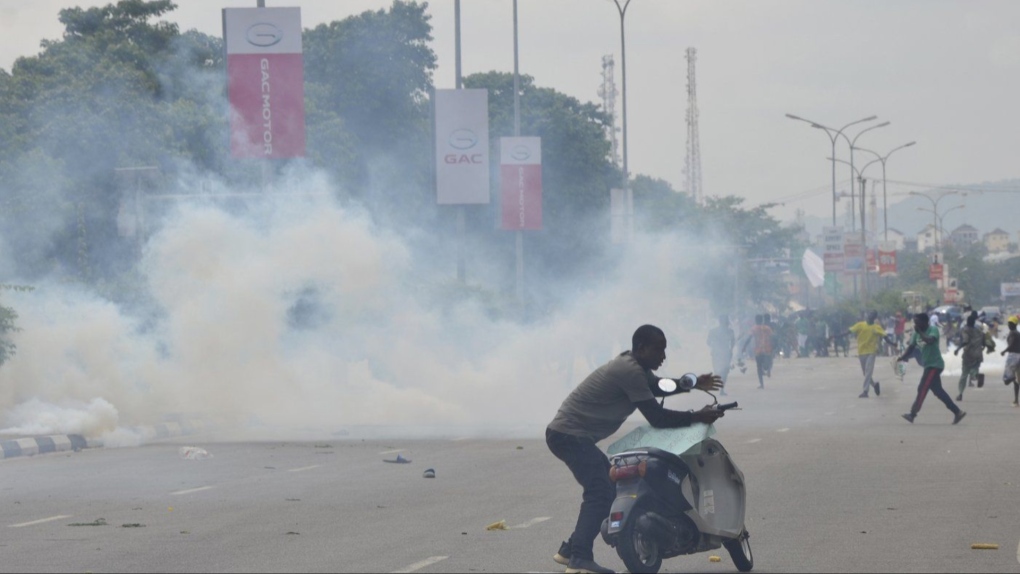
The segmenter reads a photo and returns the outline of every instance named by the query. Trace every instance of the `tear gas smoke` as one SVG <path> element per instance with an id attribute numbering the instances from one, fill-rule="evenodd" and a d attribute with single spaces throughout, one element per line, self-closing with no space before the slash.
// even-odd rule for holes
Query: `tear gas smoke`
<path id="1" fill-rule="evenodd" d="M 353 435 L 538 435 L 566 394 L 593 368 L 627 347 L 634 327 L 646 322 L 662 325 L 668 334 L 679 333 L 687 281 L 698 280 L 681 272 L 696 260 L 701 267 L 711 264 L 691 238 L 674 236 L 638 237 L 620 268 L 608 270 L 604 288 L 578 293 L 570 304 L 540 322 L 527 324 L 492 318 L 476 303 L 467 300 L 448 309 L 431 306 L 421 289 L 452 274 L 441 255 L 435 263 L 393 232 L 374 226 L 364 213 L 333 200 L 325 178 L 292 173 L 276 187 L 296 193 L 265 196 L 239 214 L 210 201 L 185 201 L 176 207 L 147 242 L 140 266 L 151 308 L 127 310 L 74 285 L 42 283 L 31 293 L 14 293 L 5 301 L 19 311 L 18 354 L 0 370 L 0 410 L 7 410 L 1 433 L 73 432 L 106 437 L 109 443 L 135 444 L 141 440 L 133 426 L 154 424 L 169 415 L 209 420 L 233 439 L 312 438 L 347 429 Z M 697 343 L 697 357 L 685 352 L 677 365 L 708 362 Z"/>

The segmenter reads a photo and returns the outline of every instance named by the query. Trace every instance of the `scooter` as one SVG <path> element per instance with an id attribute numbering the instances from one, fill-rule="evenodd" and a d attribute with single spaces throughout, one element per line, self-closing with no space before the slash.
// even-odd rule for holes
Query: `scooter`
<path id="1" fill-rule="evenodd" d="M 710 437 L 715 433 L 713 425 L 696 424 L 686 428 L 657 429 L 647 426 L 639 427 L 608 447 L 611 480 L 616 484 L 616 496 L 608 518 L 602 523 L 602 539 L 614 548 L 631 573 L 658 573 L 664 559 L 703 552 L 725 547 L 740 572 L 750 572 L 754 565 L 745 522 L 745 492 L 744 477 L 721 444 Z M 661 379 L 658 385 L 663 404 L 666 397 L 693 388 L 697 376 L 689 374 L 679 379 Z M 724 411 L 738 407 L 736 402 L 720 405 L 713 394 L 714 408 Z"/>

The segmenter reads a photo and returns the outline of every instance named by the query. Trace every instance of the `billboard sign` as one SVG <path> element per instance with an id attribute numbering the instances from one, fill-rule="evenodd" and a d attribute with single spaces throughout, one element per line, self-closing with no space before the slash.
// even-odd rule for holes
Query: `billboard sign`
<path id="1" fill-rule="evenodd" d="M 228 95 L 231 111 L 231 153 L 235 157 L 280 159 L 305 156 L 304 84 L 300 8 L 225 8 L 223 12 L 223 26 L 227 57 Z"/>
<path id="2" fill-rule="evenodd" d="M 941 281 L 943 278 L 944 269 L 942 264 L 936 264 L 931 264 L 929 268 L 929 278 L 934 281 Z"/>
<path id="3" fill-rule="evenodd" d="M 895 249 L 890 250 L 886 249 L 878 249 L 878 273 L 880 277 L 897 276 L 897 255 Z"/>
<path id="4" fill-rule="evenodd" d="M 490 200 L 488 105 L 488 93 L 486 89 L 435 90 L 434 97 L 437 201 L 441 205 L 476 204 L 488 204 Z"/>
<path id="5" fill-rule="evenodd" d="M 839 227 L 828 227 L 823 229 L 823 251 L 824 269 L 826 273 L 835 273 L 842 272 L 844 268 L 844 236 L 843 229 Z"/>
<path id="6" fill-rule="evenodd" d="M 858 274 L 864 272 L 865 258 L 864 246 L 859 235 L 853 234 L 847 234 L 844 239 L 844 268 L 846 273 L 853 274 Z"/>
<path id="7" fill-rule="evenodd" d="M 542 226 L 542 180 L 541 137 L 505 137 L 500 140 L 502 211 L 502 230 L 540 230 Z"/>
<path id="8" fill-rule="evenodd" d="M 1001 283 L 1000 286 L 1001 297 L 1004 299 L 1008 297 L 1020 297 L 1020 282 L 1013 282 L 1009 283 Z"/>

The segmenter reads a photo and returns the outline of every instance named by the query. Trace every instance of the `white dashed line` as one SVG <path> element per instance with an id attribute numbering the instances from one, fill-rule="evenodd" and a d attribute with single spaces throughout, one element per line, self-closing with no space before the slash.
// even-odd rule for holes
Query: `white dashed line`
<path id="1" fill-rule="evenodd" d="M 381 455 L 386 455 L 400 453 L 400 452 L 404 452 L 405 449 L 396 449 L 392 450 L 384 451 L 377 454 Z"/>
<path id="2" fill-rule="evenodd" d="M 312 465 L 311 466 L 301 467 L 287 470 L 289 471 L 287 472 L 301 472 L 317 468 L 321 466 L 322 465 Z"/>
<path id="3" fill-rule="evenodd" d="M 753 444 L 761 441 L 763 439 L 758 438 L 755 438 L 748 441 L 747 440 L 747 444 Z"/>
<path id="4" fill-rule="evenodd" d="M 393 574 L 400 574 L 411 573 L 422 569 L 439 562 L 448 558 L 448 556 L 434 556 L 413 564 L 405 568 L 393 571 Z"/>
<path id="5" fill-rule="evenodd" d="M 781 429 L 777 429 L 776 433 L 777 432 L 786 432 L 790 430 L 789 428 L 783 428 Z"/>
<path id="6" fill-rule="evenodd" d="M 210 486 L 206 486 L 197 488 L 182 490 L 169 493 L 174 496 L 179 495 L 184 495 L 203 491 L 210 490 L 216 487 Z"/>
<path id="7" fill-rule="evenodd" d="M 538 517 L 518 525 L 511 527 L 514 529 L 520 529 L 527 528 L 549 520 L 553 517 Z"/>
<path id="8" fill-rule="evenodd" d="M 70 518 L 74 515 L 59 515 L 51 517 L 23 523 L 14 524 L 7 526 L 10 528 L 18 528 L 36 525 L 58 520 Z"/>

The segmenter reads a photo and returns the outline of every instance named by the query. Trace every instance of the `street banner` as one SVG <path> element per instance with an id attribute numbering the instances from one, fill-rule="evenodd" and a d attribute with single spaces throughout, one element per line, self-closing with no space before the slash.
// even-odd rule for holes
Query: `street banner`
<path id="1" fill-rule="evenodd" d="M 505 137 L 500 139 L 502 230 L 540 230 L 542 226 L 542 180 L 541 137 Z"/>
<path id="2" fill-rule="evenodd" d="M 610 206 L 611 225 L 610 230 L 610 236 L 612 244 L 619 244 L 629 242 L 632 236 L 633 206 L 632 195 L 627 189 L 611 189 Z"/>
<path id="3" fill-rule="evenodd" d="M 929 268 L 929 279 L 936 281 L 941 281 L 943 277 L 943 264 L 931 264 Z"/>
<path id="4" fill-rule="evenodd" d="M 1004 299 L 1008 297 L 1020 297 L 1020 283 L 1014 282 L 1010 283 L 1000 283 L 1001 297 Z"/>
<path id="5" fill-rule="evenodd" d="M 878 254 L 878 273 L 880 277 L 888 277 L 897 275 L 897 254 L 895 249 L 879 249 Z"/>
<path id="6" fill-rule="evenodd" d="M 223 25 L 227 57 L 228 97 L 230 105 L 231 154 L 239 158 L 268 158 L 275 159 L 305 156 L 304 84 L 300 8 L 224 8 Z"/>
<path id="7" fill-rule="evenodd" d="M 858 274 L 863 273 L 865 264 L 865 258 L 864 247 L 858 234 L 847 234 L 844 238 L 844 269 L 847 274 Z"/>
<path id="8" fill-rule="evenodd" d="M 489 141 L 488 116 L 488 93 L 486 89 L 435 90 L 434 97 L 437 203 L 441 205 L 486 204 L 490 202 Z"/>
<path id="9" fill-rule="evenodd" d="M 844 248 L 843 244 L 844 236 L 843 228 L 837 227 L 827 227 L 823 229 L 823 252 L 824 268 L 826 273 L 838 273 L 843 271 L 844 267 Z"/>

